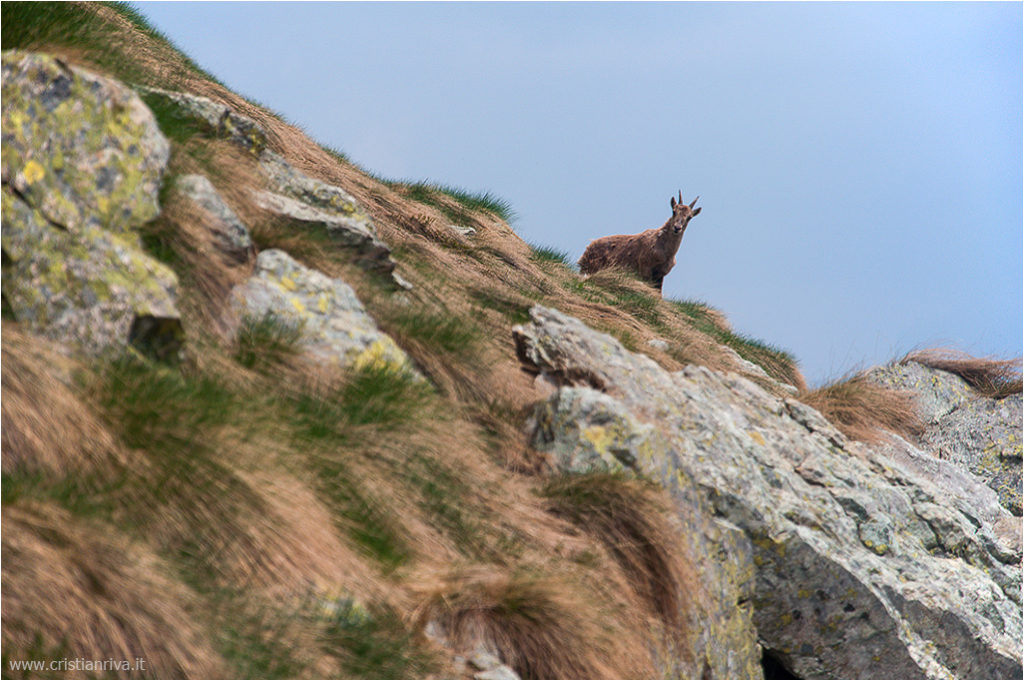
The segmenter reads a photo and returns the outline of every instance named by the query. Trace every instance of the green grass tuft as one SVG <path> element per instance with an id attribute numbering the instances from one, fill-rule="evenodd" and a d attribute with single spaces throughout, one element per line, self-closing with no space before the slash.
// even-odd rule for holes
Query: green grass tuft
<path id="1" fill-rule="evenodd" d="M 382 319 L 391 335 L 406 342 L 410 341 L 418 343 L 434 353 L 445 354 L 457 354 L 471 357 L 482 335 L 481 329 L 469 320 L 452 315 L 440 314 L 428 310 L 403 308 Z"/>
<path id="2" fill-rule="evenodd" d="M 353 371 L 344 384 L 322 395 L 310 392 L 301 392 L 290 398 L 299 437 L 306 440 L 345 443 L 350 441 L 354 435 L 353 428 L 360 426 L 375 426 L 393 428 L 412 421 L 421 415 L 432 394 L 431 387 L 407 371 L 372 366 Z"/>
<path id="3" fill-rule="evenodd" d="M 302 326 L 268 312 L 262 316 L 256 317 L 247 315 L 242 320 L 237 339 L 238 346 L 234 358 L 244 367 L 264 371 L 278 365 L 299 354 L 300 350 L 300 342 L 303 336 Z"/>
<path id="4" fill-rule="evenodd" d="M 744 359 L 761 367 L 768 375 L 777 380 L 800 388 L 804 387 L 802 377 L 799 372 L 797 361 L 791 353 L 752 337 L 725 329 L 715 323 L 715 314 L 706 304 L 693 301 L 678 301 L 674 300 L 670 303 L 683 314 L 695 329 L 710 336 L 723 345 L 732 349 Z"/>
<path id="5" fill-rule="evenodd" d="M 560 264 L 573 269 L 573 264 L 568 253 L 554 248 L 530 243 L 529 245 L 532 252 L 532 259 L 537 262 L 552 262 Z"/>
<path id="6" fill-rule="evenodd" d="M 324 651 L 340 660 L 345 678 L 372 679 L 425 678 L 438 668 L 434 658 L 421 647 L 409 626 L 390 607 L 371 607 L 368 612 L 351 608 L 341 608 L 330 620 L 321 638 L 320 643 Z"/>
<path id="7" fill-rule="evenodd" d="M 117 28 L 80 3 L 50 2 L 6 2 L 0 5 L 0 47 L 5 50 L 14 49 L 67 48 L 82 52 L 89 59 L 118 78 L 128 82 L 157 86 L 161 84 L 134 59 L 119 49 L 121 41 Z M 123 2 L 102 3 L 117 12 L 145 34 L 176 51 L 190 70 L 200 76 L 216 82 L 214 78 L 181 53 L 165 36 L 151 26 L 138 10 Z"/>
<path id="8" fill-rule="evenodd" d="M 399 520 L 388 509 L 387 500 L 368 495 L 344 462 L 332 457 L 321 456 L 313 458 L 313 468 L 316 473 L 320 493 L 339 520 L 338 527 L 369 555 L 390 571 L 408 562 L 411 556 L 411 550 L 403 536 Z"/>
<path id="9" fill-rule="evenodd" d="M 414 182 L 405 182 L 381 180 L 393 188 L 403 189 L 408 197 L 414 200 L 434 207 L 442 211 L 447 218 L 457 223 L 466 223 L 471 217 L 472 212 L 489 212 L 511 225 L 515 220 L 516 214 L 509 202 L 489 192 L 471 192 L 461 188 L 426 181 Z M 461 209 L 453 209 L 439 198 L 444 195 L 455 201 Z"/>
<path id="10" fill-rule="evenodd" d="M 127 446 L 154 452 L 176 453 L 194 446 L 197 435 L 205 428 L 229 423 L 235 412 L 235 397 L 218 382 L 209 377 L 180 371 L 132 357 L 128 356 L 113 361 L 105 371 L 100 403 Z"/>

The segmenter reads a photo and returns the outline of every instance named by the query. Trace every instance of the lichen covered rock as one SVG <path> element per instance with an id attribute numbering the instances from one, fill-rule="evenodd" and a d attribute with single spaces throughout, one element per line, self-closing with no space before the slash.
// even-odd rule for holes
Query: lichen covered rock
<path id="1" fill-rule="evenodd" d="M 346 283 L 304 266 L 282 251 L 271 249 L 258 253 L 254 275 L 247 281 L 233 290 L 234 309 L 242 316 L 262 317 L 270 313 L 301 328 L 303 348 L 312 356 L 320 361 L 346 367 L 375 367 L 414 372 L 411 361 L 389 336 L 380 331 L 352 290 Z"/>
<path id="2" fill-rule="evenodd" d="M 31 207 L 4 186 L 3 193 L 2 243 L 5 262 L 3 269 L 3 297 L 17 319 L 42 335 L 64 342 L 89 354 L 98 354 L 108 348 L 122 347 L 130 343 L 161 356 L 172 356 L 181 345 L 183 334 L 176 305 L 177 279 L 172 271 L 119 236 L 98 227 L 83 226 L 77 234 L 59 229 L 47 222 L 40 211 Z"/>
<path id="3" fill-rule="evenodd" d="M 101 228 L 117 233 L 127 233 L 159 214 L 158 196 L 162 175 L 169 157 L 169 145 L 160 132 L 152 114 L 133 91 L 118 82 L 69 65 L 51 56 L 10 50 L 2 55 L 2 180 L 53 223 L 75 233 L 87 227 Z"/>
<path id="4" fill-rule="evenodd" d="M 774 658 L 800 677 L 888 678 L 947 677 L 1015 678 L 1021 674 L 1021 570 L 1019 553 L 1000 539 L 993 525 L 1011 517 L 1005 509 L 986 507 L 999 518 L 994 524 L 973 509 L 969 495 L 952 495 L 927 476 L 880 451 L 848 441 L 816 411 L 794 400 L 777 398 L 740 376 L 692 366 L 671 375 L 645 356 L 628 352 L 616 340 L 552 309 L 531 309 L 532 323 L 514 329 L 518 353 L 528 367 L 563 385 L 538 412 L 559 412 L 558 402 L 574 402 L 564 391 L 586 387 L 599 389 L 620 406 L 620 424 L 634 418 L 650 447 L 630 450 L 638 472 L 660 481 L 675 499 L 682 523 L 714 570 L 698 564 L 707 587 L 725 611 L 707 615 L 706 627 L 726 630 L 721 618 L 732 608 L 752 607 L 758 638 Z M 590 425 L 581 411 L 581 420 L 551 439 L 564 445 L 575 436 L 582 452 L 592 447 L 582 435 Z M 740 537 L 723 534 L 717 546 L 711 534 L 691 531 L 699 526 L 737 531 Z M 733 637 L 714 642 L 737 654 Z M 731 676 L 731 670 L 711 665 L 714 676 Z M 724 579 L 730 571 L 734 578 L 749 574 L 750 582 Z M 655 427 L 661 438 L 646 437 L 647 427 Z"/>
<path id="5" fill-rule="evenodd" d="M 158 192 L 170 151 L 151 114 L 134 93 L 121 84 L 43 55 L 9 50 L 2 55 L 3 85 L 2 143 L 3 193 L 3 297 L 11 314 L 36 332 L 93 354 L 132 343 L 163 356 L 175 354 L 183 338 L 176 305 L 177 278 L 171 270 L 142 251 L 137 228 L 159 214 Z"/>

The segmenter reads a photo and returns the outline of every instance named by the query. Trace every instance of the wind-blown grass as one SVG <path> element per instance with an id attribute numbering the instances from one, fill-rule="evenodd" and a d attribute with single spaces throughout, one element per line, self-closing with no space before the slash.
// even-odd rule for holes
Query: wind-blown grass
<path id="1" fill-rule="evenodd" d="M 651 483 L 613 473 L 593 473 L 585 475 L 571 475 L 556 477 L 545 484 L 539 493 L 548 500 L 548 511 L 578 526 L 602 542 L 622 568 L 639 597 L 660 617 L 677 642 L 684 640 L 690 606 L 684 599 L 693 597 L 697 582 L 693 566 L 681 559 L 684 555 L 677 536 L 666 520 L 667 507 L 656 497 L 656 489 Z"/>
<path id="2" fill-rule="evenodd" d="M 382 180 L 385 184 L 404 193 L 407 197 L 438 209 L 449 219 L 457 223 L 465 223 L 473 212 L 488 212 L 510 224 L 516 220 L 516 214 L 509 202 L 487 191 L 473 192 L 462 188 L 429 181 L 407 182 L 388 180 Z"/>
<path id="3" fill-rule="evenodd" d="M 797 397 L 800 401 L 818 410 L 844 434 L 851 439 L 872 443 L 883 440 L 887 431 L 910 437 L 919 435 L 924 427 L 918 416 L 913 394 L 876 383 L 862 374 L 855 374 L 814 390 L 801 392 Z"/>
<path id="4" fill-rule="evenodd" d="M 916 362 L 931 368 L 950 372 L 960 377 L 982 395 L 995 399 L 1000 399 L 1022 392 L 1021 358 L 1005 360 L 973 357 L 965 353 L 950 349 L 934 348 L 911 352 L 902 359 L 899 363 Z"/>
<path id="5" fill-rule="evenodd" d="M 534 244 L 530 244 L 531 254 L 532 259 L 538 262 L 551 262 L 561 264 L 572 269 L 573 264 L 568 253 L 558 249 L 541 245 Z"/>

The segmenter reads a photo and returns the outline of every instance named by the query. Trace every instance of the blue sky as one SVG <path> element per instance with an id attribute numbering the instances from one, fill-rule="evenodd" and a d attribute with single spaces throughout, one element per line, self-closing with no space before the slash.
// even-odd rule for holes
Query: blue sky
<path id="1" fill-rule="evenodd" d="M 592 238 L 660 226 L 669 216 L 669 198 L 681 189 L 687 202 L 699 193 L 704 210 L 688 228 L 673 272 L 664 280 L 666 297 L 702 300 L 726 312 L 736 330 L 792 351 L 812 384 L 926 345 L 952 345 L 980 355 L 1019 356 L 1022 350 L 1022 77 L 1022 4 L 1008 3 L 145 3 L 136 6 L 181 49 L 234 90 L 269 106 L 370 171 L 395 179 L 425 179 L 494 193 L 509 201 L 520 216 L 513 226 L 523 239 L 579 255 Z"/>

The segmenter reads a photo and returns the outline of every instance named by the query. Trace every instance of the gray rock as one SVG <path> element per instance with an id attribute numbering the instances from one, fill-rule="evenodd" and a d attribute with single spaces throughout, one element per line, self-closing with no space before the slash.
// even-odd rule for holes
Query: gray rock
<path id="1" fill-rule="evenodd" d="M 235 308 L 240 316 L 248 315 L 256 317 L 273 314 L 302 328 L 302 345 L 310 355 L 322 362 L 359 368 L 369 366 L 388 368 L 418 376 L 409 359 L 390 337 L 380 331 L 351 288 L 341 280 L 331 278 L 318 271 L 307 268 L 282 251 L 271 249 L 258 253 L 254 275 L 245 283 L 234 288 L 232 296 Z"/>
<path id="2" fill-rule="evenodd" d="M 178 177 L 175 184 L 176 188 L 207 214 L 207 219 L 204 224 L 214 236 L 216 245 L 227 257 L 236 262 L 245 262 L 255 254 L 255 248 L 247 227 L 224 201 L 207 177 L 200 175 L 190 174 Z"/>
<path id="3" fill-rule="evenodd" d="M 149 96 L 162 98 L 179 108 L 180 112 L 205 126 L 212 135 L 230 140 L 259 157 L 261 170 L 270 182 L 270 191 L 258 191 L 253 199 L 261 208 L 303 226 L 324 228 L 341 245 L 356 250 L 358 263 L 367 269 L 391 274 L 396 286 L 411 290 L 411 283 L 394 273 L 395 264 L 388 246 L 379 239 L 371 219 L 350 194 L 341 188 L 310 177 L 291 166 L 284 158 L 267 147 L 267 134 L 258 123 L 226 106 L 201 96 L 152 88 L 139 87 L 139 91 Z"/>
<path id="4" fill-rule="evenodd" d="M 561 392 L 582 386 L 600 389 L 617 402 L 622 424 L 628 416 L 659 431 L 665 444 L 632 451 L 637 471 L 660 481 L 676 500 L 684 529 L 705 547 L 695 549 L 721 565 L 717 574 L 698 564 L 708 590 L 720 599 L 748 591 L 758 638 L 788 668 L 801 677 L 904 678 L 947 676 L 1005 678 L 1021 676 L 1021 565 L 1008 563 L 990 523 L 963 509 L 960 500 L 911 467 L 859 443 L 849 443 L 816 411 L 790 399 L 780 400 L 737 374 L 722 375 L 697 366 L 670 375 L 645 356 L 628 352 L 616 340 L 552 309 L 531 309 L 532 323 L 514 328 L 518 353 L 527 365 L 564 385 L 548 403 L 572 401 Z M 716 645 L 743 653 L 740 668 L 752 676 L 750 645 L 740 632 L 727 633 L 719 612 L 707 612 L 704 626 L 726 635 Z M 692 533 L 693 525 L 737 530 L 742 536 L 716 545 L 708 533 Z M 714 653 L 704 648 L 711 674 L 721 677 L 734 675 Z M 576 436 L 585 450 L 586 420 L 564 430 L 565 440 Z M 734 599 L 722 609 L 737 607 Z"/>
<path id="5" fill-rule="evenodd" d="M 881 384 L 898 389 L 912 391 L 915 395 L 919 414 L 926 423 L 933 423 L 972 399 L 972 393 L 968 385 L 958 377 L 947 372 L 931 369 L 915 362 L 906 362 L 875 368 L 866 373 L 869 378 Z"/>
<path id="6" fill-rule="evenodd" d="M 190 118 L 206 127 L 211 135 L 231 141 L 256 155 L 260 154 L 267 146 L 266 134 L 262 127 L 252 119 L 238 113 L 229 107 L 204 97 L 187 93 L 177 92 L 154 88 L 138 86 L 137 90 L 147 96 L 160 98 L 174 105 L 180 111 L 181 115 Z"/>
<path id="7" fill-rule="evenodd" d="M 184 338 L 176 306 L 177 278 L 173 272 L 141 250 L 138 227 L 159 214 L 158 191 L 170 150 L 152 115 L 133 92 L 121 84 L 43 55 L 12 51 L 3 53 L 2 167 L 3 177 L 2 213 L 3 293 L 14 317 L 36 332 L 93 355 L 131 343 L 161 357 L 175 356 Z"/>
<path id="8" fill-rule="evenodd" d="M 517 680 L 521 678 L 516 672 L 506 665 L 500 665 L 491 669 L 475 673 L 474 678 L 481 681 L 512 680 Z"/>
<path id="9" fill-rule="evenodd" d="M 581 387 L 560 389 L 552 400 L 544 401 L 534 416 L 533 433 L 533 446 L 539 450 L 551 453 L 555 467 L 567 473 L 581 473 L 595 470 L 616 471 L 635 468 L 638 456 L 649 457 L 651 448 L 665 447 L 657 431 L 653 426 L 639 422 L 614 399 L 596 390 Z"/>
<path id="10" fill-rule="evenodd" d="M 176 304 L 177 278 L 172 271 L 137 248 L 136 244 L 102 228 L 85 225 L 76 233 L 56 228 L 37 210 L 29 206 L 5 186 L 2 195 L 3 290 L 4 296 L 16 319 L 43 336 L 60 341 L 88 354 L 94 355 L 131 344 L 160 357 L 173 358 L 183 342 L 183 333 Z"/>
<path id="11" fill-rule="evenodd" d="M 490 670 L 503 664 L 502 660 L 497 655 L 487 650 L 479 649 L 470 656 L 469 661 L 477 670 Z"/>
<path id="12" fill-rule="evenodd" d="M 647 341 L 648 345 L 653 348 L 664 352 L 669 349 L 669 343 L 663 339 L 655 338 Z"/>
<path id="13" fill-rule="evenodd" d="M 453 231 L 465 237 L 475 236 L 477 232 L 476 228 L 452 224 L 447 227 Z"/>
<path id="14" fill-rule="evenodd" d="M 978 394 L 960 376 L 912 362 L 873 369 L 868 375 L 877 382 L 911 391 L 927 428 L 916 444 L 937 458 L 951 463 L 971 473 L 995 490 L 1002 505 L 1016 516 L 1022 515 L 1022 425 L 1024 414 L 1020 393 L 998 401 Z"/>
<path id="15" fill-rule="evenodd" d="M 118 82 L 69 65 L 53 57 L 14 50 L 2 54 L 2 179 L 29 205 L 40 211 L 47 221 L 74 233 L 88 226 L 123 234 L 130 240 L 135 239 L 134 230 L 159 214 L 158 193 L 170 150 L 151 113 L 134 92 Z"/>
<path id="16" fill-rule="evenodd" d="M 261 155 L 261 167 L 270 181 L 273 191 L 257 193 L 256 200 L 260 207 L 307 227 L 323 227 L 339 244 L 355 249 L 358 254 L 357 262 L 367 269 L 390 273 L 396 268 L 389 247 L 379 239 L 372 221 L 352 196 L 340 188 L 310 177 L 295 169 L 276 153 L 268 150 Z M 404 289 L 412 286 L 399 277 L 395 282 Z"/>

